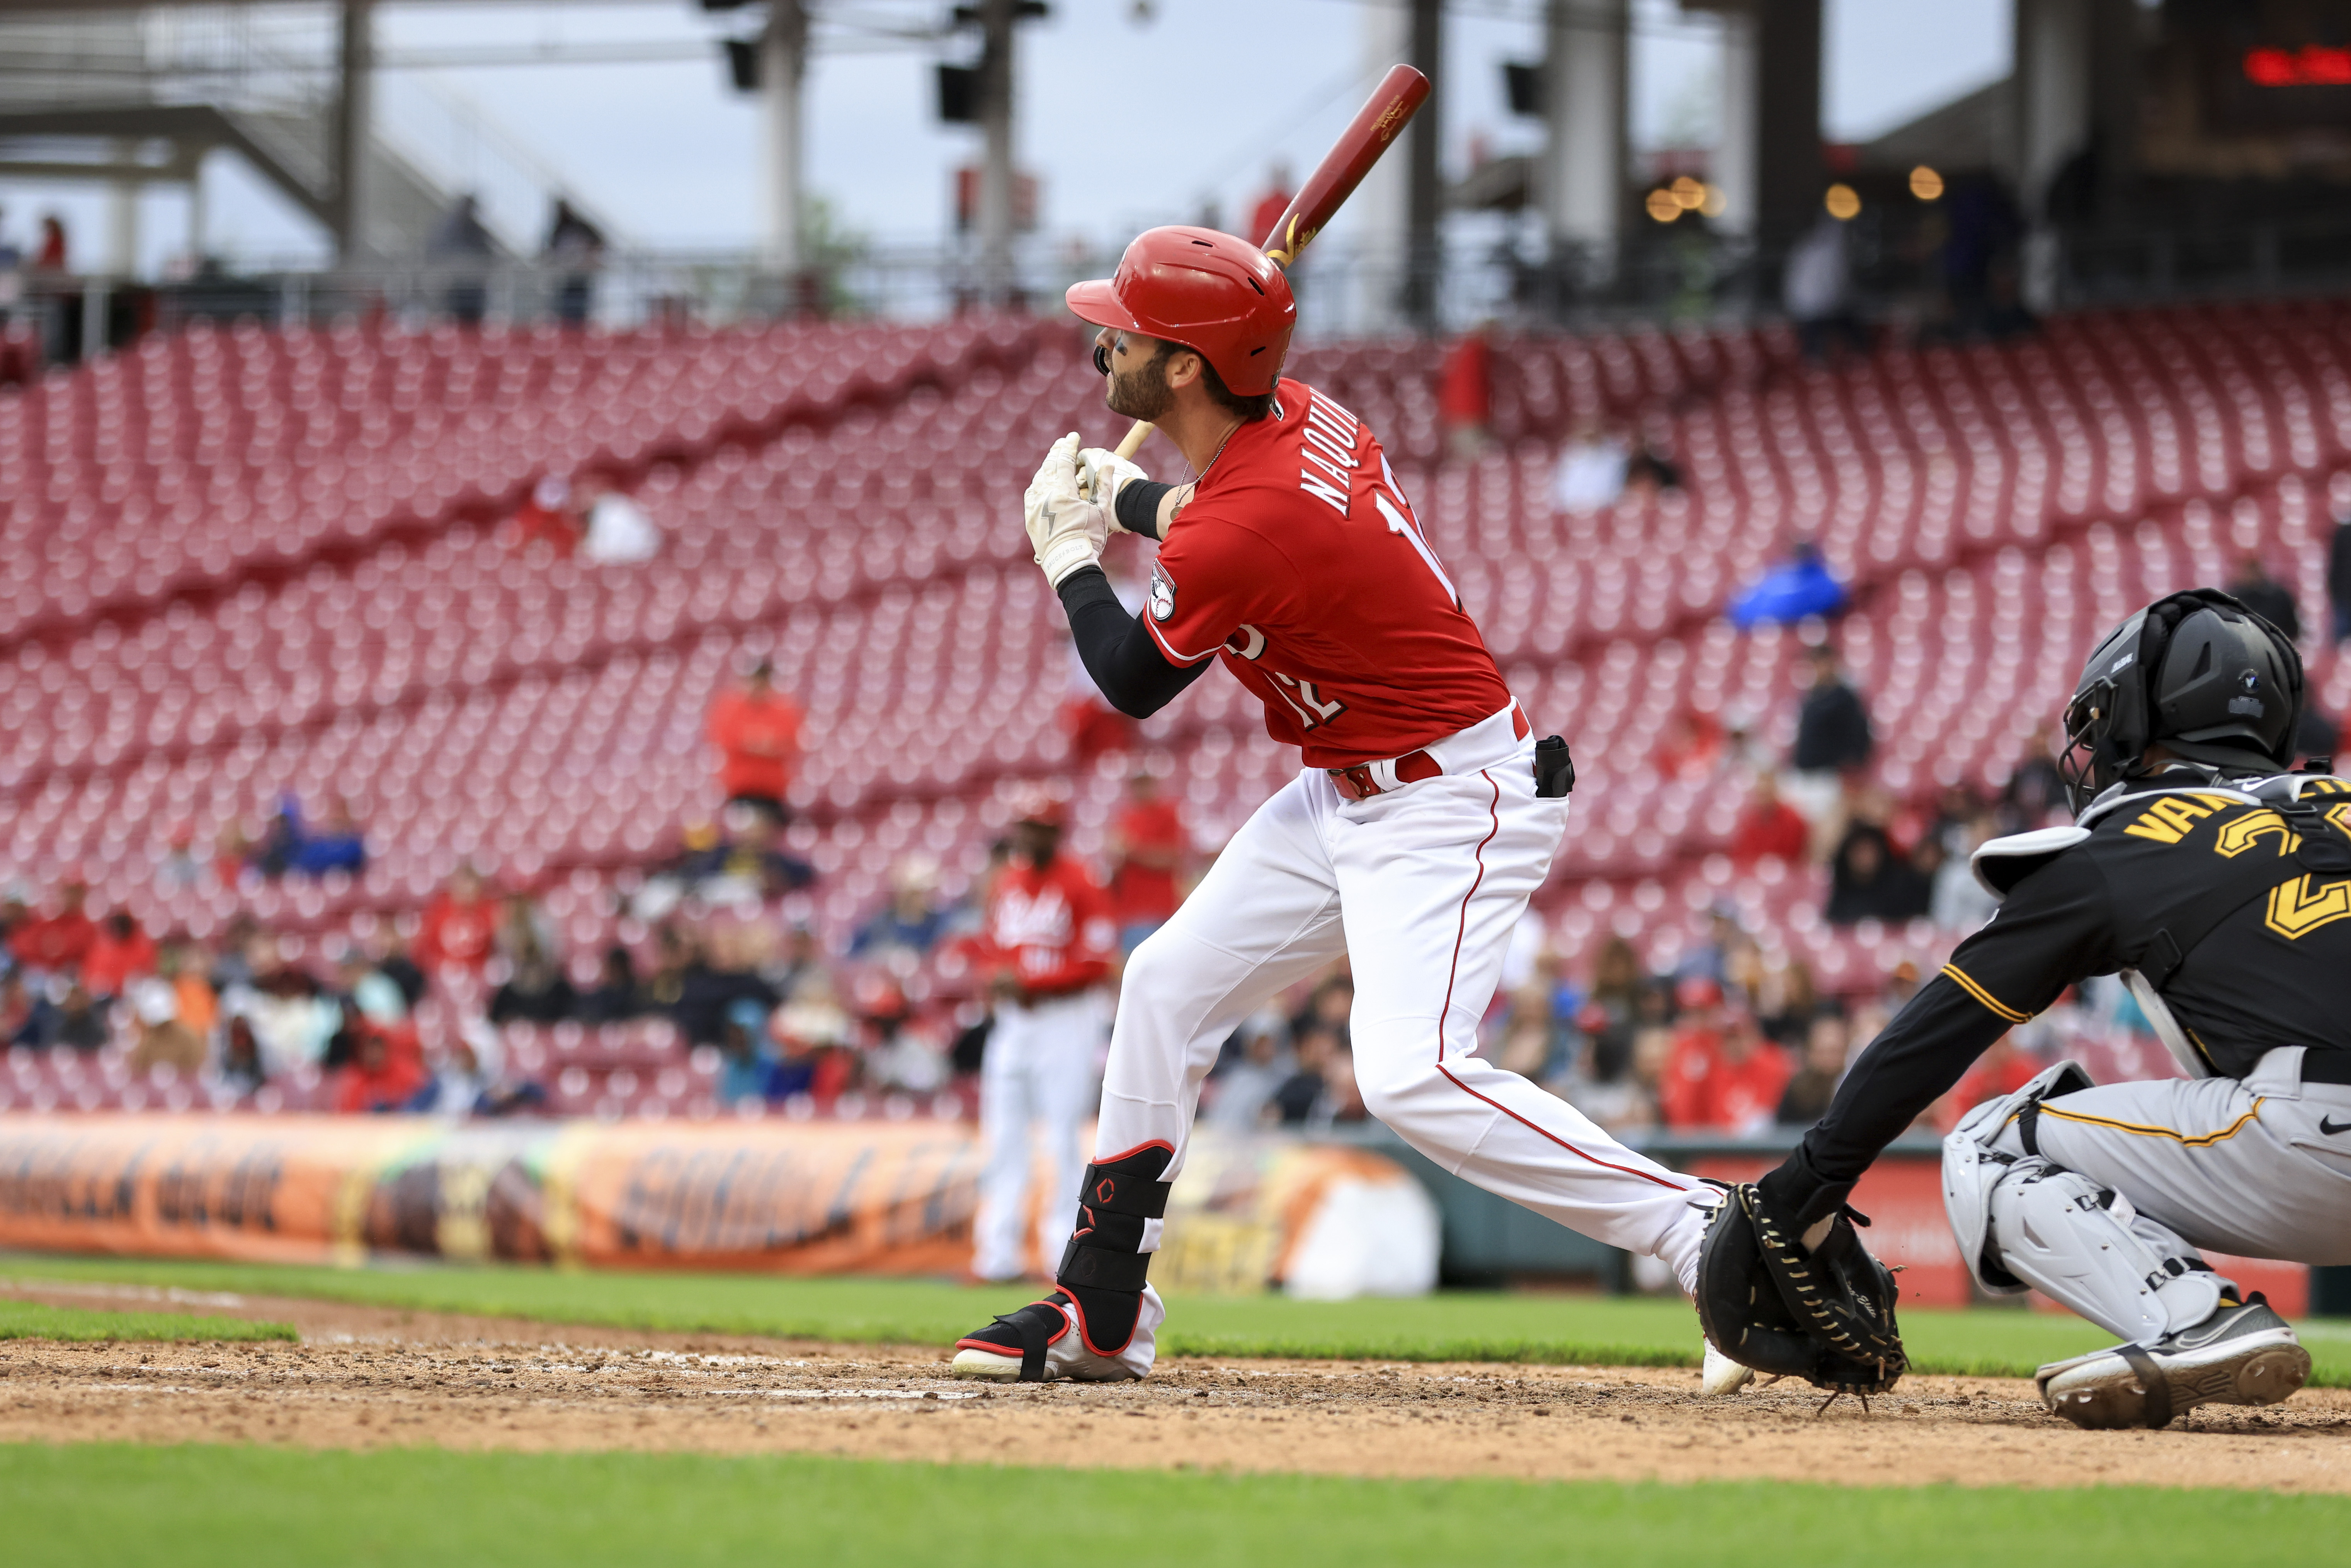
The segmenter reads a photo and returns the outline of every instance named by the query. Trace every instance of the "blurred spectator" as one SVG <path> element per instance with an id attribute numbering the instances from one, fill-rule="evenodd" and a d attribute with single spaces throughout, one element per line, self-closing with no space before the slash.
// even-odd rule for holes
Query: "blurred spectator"
<path id="1" fill-rule="evenodd" d="M 1363 1124 L 1370 1118 L 1354 1071 L 1352 1049 L 1343 1041 L 1326 1055 L 1324 1064 L 1324 1091 L 1322 1098 L 1311 1113 L 1310 1124 L 1319 1128 L 1335 1124 Z"/>
<path id="2" fill-rule="evenodd" d="M 2291 590 L 2272 577 L 2259 556 L 2248 553 L 2240 559 L 2235 574 L 2228 584 L 2226 591 L 2291 639 L 2298 642 L 2302 632 L 2296 602 Z"/>
<path id="3" fill-rule="evenodd" d="M 481 1106 L 491 1087 L 474 1047 L 461 1033 L 446 1049 L 438 1066 L 402 1108 L 416 1113 L 446 1115 L 472 1115 Z"/>
<path id="4" fill-rule="evenodd" d="M 1123 954 L 1129 954 L 1174 914 L 1183 898 L 1178 881 L 1184 873 L 1187 839 L 1178 805 L 1163 795 L 1156 776 L 1139 769 L 1129 777 L 1127 801 L 1113 820 L 1105 852 L 1111 867 L 1109 890 Z"/>
<path id="5" fill-rule="evenodd" d="M 591 304 L 592 269 L 600 260 L 606 243 L 601 232 L 572 208 L 568 200 L 557 198 L 543 259 L 562 272 L 558 292 L 557 316 L 564 325 L 577 328 L 588 322 Z"/>
<path id="6" fill-rule="evenodd" d="M 1664 491 L 1680 489 L 1682 482 L 1681 471 L 1661 437 L 1651 435 L 1628 458 L 1625 472 L 1625 487 L 1626 491 L 1651 497 Z"/>
<path id="7" fill-rule="evenodd" d="M 1317 1026 L 1332 1030 L 1342 1042 L 1347 1041 L 1354 991 L 1352 976 L 1343 967 L 1327 974 L 1314 985 L 1300 1012 L 1290 1022 L 1293 1041 L 1302 1042 L 1304 1032 Z"/>
<path id="8" fill-rule="evenodd" d="M 1610 936 L 1595 954 L 1589 995 L 1575 1021 L 1585 1041 L 1581 1071 L 1589 1081 L 1603 1083 L 1621 1081 L 1630 1068 L 1644 984 L 1639 959 L 1630 943 L 1621 936 Z"/>
<path id="9" fill-rule="evenodd" d="M 744 800 L 730 801 L 720 816 L 724 836 L 711 852 L 709 872 L 704 882 L 704 895 L 723 903 L 745 898 L 763 902 L 805 887 L 816 879 L 811 864 L 779 847 L 778 821 L 766 809 Z"/>
<path id="10" fill-rule="evenodd" d="M 490 900 L 483 878 L 470 865 L 460 865 L 443 892 L 427 906 L 422 916 L 413 952 L 419 965 L 426 973 L 445 967 L 480 972 L 493 952 L 499 914 L 498 906 Z"/>
<path id="11" fill-rule="evenodd" d="M 480 218 L 476 195 L 468 192 L 459 196 L 428 237 L 425 256 L 448 279 L 444 294 L 444 308 L 462 326 L 479 326 L 486 313 L 486 288 L 484 275 L 497 246 Z"/>
<path id="12" fill-rule="evenodd" d="M 110 999 L 123 996 L 130 981 L 154 973 L 157 957 L 157 944 L 142 931 L 128 911 L 115 910 L 99 922 L 81 967 L 83 983 L 96 998 Z"/>
<path id="13" fill-rule="evenodd" d="M 40 218 L 40 236 L 30 263 L 31 269 L 38 273 L 63 274 L 68 271 L 69 252 L 67 231 L 61 216 L 52 212 Z"/>
<path id="14" fill-rule="evenodd" d="M 175 935 L 161 945 L 156 964 L 156 976 L 172 988 L 173 1016 L 201 1038 L 210 1040 L 219 1019 L 219 1000 L 207 975 L 203 951 L 183 935 Z"/>
<path id="15" fill-rule="evenodd" d="M 413 1009 L 426 995 L 429 988 L 426 977 L 398 934 L 387 925 L 380 929 L 372 952 L 371 966 L 374 972 L 392 983 L 398 990 L 407 1009 Z"/>
<path id="16" fill-rule="evenodd" d="M 214 866 L 215 875 L 224 886 L 235 888 L 247 871 L 253 869 L 257 849 L 242 821 L 231 820 L 221 827 L 215 837 Z"/>
<path id="17" fill-rule="evenodd" d="M 790 766 L 799 754 L 799 738 L 804 716 L 799 706 L 773 687 L 771 664 L 764 657 L 753 665 L 739 688 L 722 694 L 714 703 L 707 718 L 708 737 L 721 754 L 720 784 L 726 800 L 744 801 L 766 810 L 779 823 L 789 820 L 784 800 L 789 789 Z"/>
<path id="18" fill-rule="evenodd" d="M 179 998 L 172 981 L 159 975 L 131 981 L 124 1001 L 138 1030 L 138 1039 L 128 1061 L 133 1072 L 144 1072 L 157 1066 L 169 1066 L 180 1074 L 192 1077 L 203 1068 L 209 1053 L 206 1034 L 178 1016 Z"/>
<path id="19" fill-rule="evenodd" d="M 2338 643 L 2351 640 L 2351 515 L 2336 518 L 2329 542 L 2326 574 L 2327 588 L 2331 605 L 2334 640 Z"/>
<path id="20" fill-rule="evenodd" d="M 1833 350 L 1841 340 L 1857 355 L 1867 356 L 1871 348 L 1869 334 L 1857 317 L 1854 304 L 1847 222 L 1824 210 L 1789 252 L 1783 269 L 1783 305 L 1790 319 L 1795 323 L 1802 352 L 1807 361 L 1817 364 L 1834 358 Z"/>
<path id="21" fill-rule="evenodd" d="M 249 1018 L 265 1066 L 272 1078 L 304 1065 L 328 1064 L 329 1046 L 346 1028 L 341 1008 L 308 971 L 295 964 L 277 962 L 260 969 L 251 986 L 242 987 L 225 998 L 231 1011 Z M 357 1041 L 354 1034 L 348 1042 L 355 1052 Z M 257 939 L 256 946 L 268 942 L 266 937 Z"/>
<path id="22" fill-rule="evenodd" d="M 1791 1074 L 1784 1052 L 1763 1039 L 1752 1018 L 1742 1009 L 1731 1009 L 1711 1029 L 1693 1030 L 1677 1041 L 1668 1070 L 1663 1107 L 1667 1125 L 1678 1128 L 1705 1127 L 1748 1136 L 1768 1126 L 1775 1115 Z"/>
<path id="23" fill-rule="evenodd" d="M 1751 1004 L 1765 1037 L 1782 1046 L 1801 1047 L 1809 1039 L 1814 1020 L 1830 1009 L 1818 996 L 1809 966 L 1800 959 L 1791 959 L 1767 972 L 1761 985 L 1753 992 Z"/>
<path id="24" fill-rule="evenodd" d="M 545 543 L 555 559 L 568 559 L 579 547 L 585 530 L 581 516 L 574 503 L 569 480 L 550 474 L 538 481 L 514 517 L 516 549 L 528 551 L 534 543 Z"/>
<path id="25" fill-rule="evenodd" d="M 1268 165 L 1267 187 L 1251 206 L 1249 232 L 1240 236 L 1253 246 L 1264 247 L 1270 239 L 1275 242 L 1274 248 L 1280 248 L 1283 236 L 1275 236 L 1272 231 L 1286 213 L 1293 197 L 1290 172 L 1286 162 L 1277 160 Z"/>
<path id="26" fill-rule="evenodd" d="M 1734 910 L 1719 902 L 1708 910 L 1707 934 L 1701 941 L 1685 949 L 1673 967 L 1673 977 L 1677 981 L 1698 978 L 1711 981 L 1719 990 L 1729 983 L 1731 956 L 1740 946 L 1753 947 L 1739 925 Z"/>
<path id="27" fill-rule="evenodd" d="M 230 1019 L 226 1028 L 218 1071 L 223 1085 L 238 1094 L 249 1094 L 266 1084 L 268 1075 L 250 1019 L 240 1016 Z"/>
<path id="28" fill-rule="evenodd" d="M 1335 1058 L 1347 1050 L 1339 1031 L 1325 1022 L 1312 1022 L 1296 1034 L 1291 1071 L 1269 1097 L 1274 1119 L 1283 1125 L 1297 1126 L 1327 1117 L 1330 1071 Z"/>
<path id="29" fill-rule="evenodd" d="M 1957 830 L 1956 845 L 1936 873 L 1930 895 L 1930 916 L 1938 925 L 1949 930 L 1971 931 L 1991 918 L 1997 908 L 1997 901 L 1977 883 L 1970 860 L 1976 848 L 1999 834 L 1998 819 L 1986 809 Z"/>
<path id="30" fill-rule="evenodd" d="M 2058 764 L 2053 732 L 2045 723 L 2033 730 L 2001 796 L 2006 831 L 2028 831 L 2044 825 L 2053 813 L 2071 813 Z"/>
<path id="31" fill-rule="evenodd" d="M 203 868 L 193 851 L 194 830 L 193 825 L 183 822 L 172 828 L 165 856 L 158 862 L 157 880 L 158 886 L 167 891 L 193 887 L 200 879 Z"/>
<path id="32" fill-rule="evenodd" d="M 1850 1036 L 1846 1020 L 1832 1013 L 1814 1018 L 1804 1042 L 1802 1066 L 1788 1082 L 1778 1104 L 1775 1121 L 1785 1126 L 1809 1127 L 1825 1113 L 1845 1070 Z"/>
<path id="33" fill-rule="evenodd" d="M 577 998 L 576 1015 L 581 1022 L 593 1025 L 621 1022 L 642 1015 L 647 1009 L 629 949 L 616 943 L 605 950 L 595 986 Z"/>
<path id="34" fill-rule="evenodd" d="M 678 976 L 678 995 L 672 1008 L 673 1016 L 690 1044 L 720 1044 L 729 1009 L 739 1002 L 756 1004 L 763 1018 L 782 999 L 762 977 L 739 962 L 739 946 L 731 932 L 714 931 L 688 943 L 685 962 Z"/>
<path id="35" fill-rule="evenodd" d="M 1781 798 L 1775 776 L 1766 771 L 1757 777 L 1748 800 L 1740 812 L 1731 838 L 1730 852 L 1733 862 L 1745 866 L 1766 857 L 1776 857 L 1793 865 L 1803 861 L 1810 842 L 1810 828 L 1804 818 Z"/>
<path id="36" fill-rule="evenodd" d="M 1756 582 L 1732 599 L 1726 612 L 1733 625 L 1743 632 L 1765 624 L 1792 624 L 1810 617 L 1833 618 L 1844 612 L 1849 601 L 1846 591 L 1830 570 L 1816 544 L 1805 538 L 1792 545 L 1789 559 L 1769 568 Z"/>
<path id="37" fill-rule="evenodd" d="M 364 1023 L 354 1030 L 354 1058 L 338 1076 L 334 1094 L 334 1109 L 340 1113 L 376 1113 L 402 1110 L 425 1086 L 425 1074 L 420 1063 L 394 1050 L 385 1031 Z"/>
<path id="38" fill-rule="evenodd" d="M 1490 437 L 1491 401 L 1492 323 L 1487 320 L 1462 337 L 1447 350 L 1440 369 L 1437 399 L 1438 416 L 1449 455 L 1458 460 L 1473 460 L 1484 450 Z"/>
<path id="39" fill-rule="evenodd" d="M 1835 649 L 1825 643 L 1808 649 L 1809 684 L 1799 708 L 1797 733 L 1790 762 L 1799 775 L 1833 775 L 1866 765 L 1875 748 L 1870 720 L 1859 694 L 1843 676 Z"/>
<path id="40" fill-rule="evenodd" d="M 289 869 L 305 875 L 320 876 L 339 870 L 356 877 L 363 873 L 366 866 L 364 831 L 355 821 L 346 799 L 334 796 L 325 818 L 315 829 L 302 830 Z"/>
<path id="41" fill-rule="evenodd" d="M 85 912 L 87 887 L 78 879 L 66 882 L 59 890 L 56 913 L 22 920 L 10 934 L 10 951 L 19 965 L 35 973 L 78 976 L 99 936 L 98 927 Z"/>
<path id="42" fill-rule="evenodd" d="M 95 1051 L 106 1043 L 108 1033 L 104 1008 L 76 978 L 54 973 L 26 988 L 26 1005 L 22 1024 L 7 1043 L 39 1050 L 64 1048 L 82 1051 Z"/>
<path id="43" fill-rule="evenodd" d="M 599 564 L 632 564 L 650 560 L 659 554 L 663 536 L 642 506 L 606 479 L 592 476 L 580 481 L 577 486 L 585 524 L 580 552 L 584 559 Z"/>
<path id="44" fill-rule="evenodd" d="M 896 953 L 918 959 L 927 956 L 938 944 L 946 930 L 949 913 L 935 903 L 935 894 L 938 866 L 927 854 L 903 855 L 892 868 L 890 899 L 855 931 L 847 952 L 852 958 L 883 960 Z"/>
<path id="45" fill-rule="evenodd" d="M 1825 918 L 1833 925 L 1848 925 L 1867 918 L 1896 924 L 1922 916 L 1929 912 L 1930 888 L 1907 858 L 1895 848 L 1882 826 L 1857 820 L 1849 825 L 1831 861 L 1832 882 Z"/>
<path id="46" fill-rule="evenodd" d="M 1625 490 L 1629 455 L 1627 444 L 1621 436 L 1604 433 L 1595 426 L 1586 424 L 1562 448 L 1554 476 L 1554 500 L 1559 510 L 1571 515 L 1589 515 L 1614 505 Z"/>
<path id="47" fill-rule="evenodd" d="M 1656 754 L 1656 765 L 1661 778 L 1696 782 L 1710 778 L 1726 755 L 1727 737 L 1721 723 L 1712 715 L 1688 706 L 1675 712 Z"/>
<path id="48" fill-rule="evenodd" d="M 1213 1076 L 1203 1120 L 1209 1125 L 1235 1131 L 1249 1129 L 1267 1120 L 1275 1093 L 1290 1077 L 1293 1068 L 1284 1045 L 1282 1024 L 1277 1013 L 1265 1009 L 1243 1020 L 1234 1038 L 1238 1044 L 1238 1051 L 1230 1051 Z"/>
<path id="49" fill-rule="evenodd" d="M 1956 175 L 1947 186 L 1944 214 L 1948 235 L 1942 252 L 1942 277 L 1949 309 L 1949 334 L 1958 341 L 2000 333 L 2030 324 L 1994 287 L 1995 275 L 2003 261 L 2012 263 L 2012 250 L 2023 226 L 2014 204 L 1995 177 L 1988 173 Z"/>
<path id="50" fill-rule="evenodd" d="M 2022 1049 L 2016 1030 L 2006 1031 L 1980 1054 L 1951 1092 L 1940 1099 L 1930 1113 L 1938 1131 L 1948 1133 L 1966 1113 L 1984 1102 L 2014 1093 L 2047 1065 Z"/>
<path id="51" fill-rule="evenodd" d="M 717 1042 L 722 1063 L 716 1092 L 720 1103 L 729 1104 L 787 1097 L 785 1092 L 773 1092 L 776 1061 L 768 1039 L 766 1011 L 755 1001 L 745 999 L 729 1007 L 719 1027 Z M 804 1082 L 792 1092 L 805 1092 Z"/>
<path id="52" fill-rule="evenodd" d="M 23 1037 L 30 1022 L 35 1008 L 35 998 L 19 973 L 10 972 L 0 977 L 0 1045 L 28 1043 Z"/>
<path id="53" fill-rule="evenodd" d="M 521 1021 L 549 1025 L 574 1017 L 577 998 L 568 975 L 558 962 L 535 942 L 511 958 L 511 976 L 493 992 L 486 1013 L 492 1022 L 500 1024 Z"/>

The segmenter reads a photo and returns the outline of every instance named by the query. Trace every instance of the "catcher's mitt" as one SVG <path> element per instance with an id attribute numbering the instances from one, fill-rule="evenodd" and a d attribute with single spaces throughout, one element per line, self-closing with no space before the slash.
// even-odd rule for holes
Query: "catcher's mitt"
<path id="1" fill-rule="evenodd" d="M 1752 1184 L 1730 1187 L 1710 1227 L 1701 1252 L 1696 1299 L 1705 1335 L 1724 1355 L 1765 1374 L 1803 1377 L 1820 1388 L 1857 1395 L 1883 1394 L 1894 1387 L 1907 1364 L 1896 1321 L 1896 1287 L 1892 1273 L 1861 1245 L 1850 1208 L 1839 1214 L 1819 1247 L 1808 1251 Z"/>

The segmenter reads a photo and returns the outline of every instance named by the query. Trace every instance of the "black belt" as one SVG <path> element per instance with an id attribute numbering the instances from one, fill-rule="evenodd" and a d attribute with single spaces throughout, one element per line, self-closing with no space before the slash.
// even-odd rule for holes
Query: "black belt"
<path id="1" fill-rule="evenodd" d="M 2351 1086 L 2351 1050 L 2322 1050 L 2306 1047 L 2302 1068 L 2302 1081 L 2306 1083 L 2319 1083 Z"/>

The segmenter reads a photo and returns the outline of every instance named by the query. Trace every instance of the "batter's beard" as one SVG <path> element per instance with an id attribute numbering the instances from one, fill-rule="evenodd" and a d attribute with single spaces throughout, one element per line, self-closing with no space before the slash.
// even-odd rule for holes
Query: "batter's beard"
<path id="1" fill-rule="evenodd" d="M 1156 422 L 1171 406 L 1174 394 L 1165 379 L 1165 367 L 1170 352 L 1164 347 L 1149 361 L 1131 371 L 1112 371 L 1106 393 L 1106 403 L 1114 413 L 1146 422 Z"/>

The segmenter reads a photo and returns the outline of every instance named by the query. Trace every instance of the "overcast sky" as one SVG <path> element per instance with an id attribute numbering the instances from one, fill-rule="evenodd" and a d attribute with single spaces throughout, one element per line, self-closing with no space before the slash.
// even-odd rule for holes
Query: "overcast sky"
<path id="1" fill-rule="evenodd" d="M 1140 22 L 1134 0 L 1055 0 L 1050 19 L 1023 26 L 1019 140 L 1021 163 L 1040 177 L 1045 230 L 1108 246 L 1152 222 L 1196 217 L 1208 202 L 1235 223 L 1275 158 L 1308 167 L 1370 89 L 1373 31 L 1395 15 L 1378 0 L 1150 0 Z M 543 223 L 514 166 L 534 162 L 557 171 L 641 246 L 738 249 L 760 235 L 758 107 L 727 85 L 715 39 L 755 26 L 756 9 L 715 17 L 684 4 L 458 6 L 390 3 L 379 9 L 379 44 L 384 50 L 540 40 L 709 43 L 708 57 L 678 61 L 387 72 L 380 100 L 389 132 L 446 180 L 482 186 L 501 225 L 518 238 Z M 818 57 L 809 74 L 809 183 L 850 228 L 883 243 L 935 243 L 946 230 L 953 169 L 976 158 L 976 135 L 935 121 L 934 66 L 970 56 L 967 40 Z M 2010 0 L 1827 0 L 1823 129 L 1832 139 L 1862 139 L 2008 71 Z M 1500 63 L 1541 55 L 1541 0 L 1456 0 L 1446 37 L 1446 162 L 1458 172 L 1479 144 L 1499 152 L 1532 148 L 1538 127 L 1507 112 Z M 1667 0 L 1635 0 L 1634 132 L 1641 146 L 1705 138 L 1711 131 L 1717 51 L 1712 20 Z M 228 153 L 214 153 L 206 169 L 207 227 L 214 248 L 246 257 L 319 256 L 321 237 Z M 22 244 L 38 211 L 64 212 L 82 261 L 104 257 L 106 227 L 99 193 L 0 183 L 6 235 Z M 177 193 L 156 191 L 142 204 L 141 267 L 185 247 L 186 207 Z M 925 22 L 947 8 L 910 0 L 861 0 L 855 9 Z"/>

